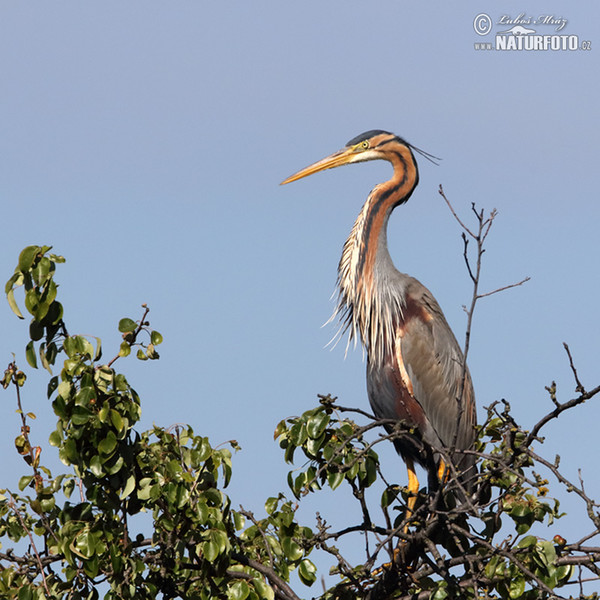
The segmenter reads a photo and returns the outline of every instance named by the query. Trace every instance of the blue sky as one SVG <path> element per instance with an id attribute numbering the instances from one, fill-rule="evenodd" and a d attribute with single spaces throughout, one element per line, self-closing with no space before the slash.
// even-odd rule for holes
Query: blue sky
<path id="1" fill-rule="evenodd" d="M 483 291 L 531 277 L 526 285 L 482 301 L 477 309 L 469 361 L 480 409 L 501 397 L 510 401 L 520 422 L 529 427 L 552 406 L 543 387 L 556 378 L 561 401 L 573 397 L 574 384 L 561 342 L 568 341 L 585 386 L 598 385 L 599 204 L 597 198 L 600 8 L 548 1 L 539 12 L 569 19 L 563 32 L 592 42 L 591 52 L 475 52 L 474 17 L 481 12 L 517 16 L 528 8 L 519 2 L 415 5 L 394 0 L 376 2 L 166 2 L 148 1 L 84 3 L 3 3 L 0 22 L 2 231 L 0 269 L 7 280 L 24 245 L 50 244 L 68 259 L 57 274 L 69 331 L 101 336 L 110 357 L 120 341 L 115 327 L 122 316 L 139 317 L 144 302 L 151 306 L 150 320 L 165 337 L 157 364 L 139 364 L 132 358 L 119 364 L 143 399 L 143 427 L 187 421 L 216 444 L 235 437 L 244 449 L 235 458 L 232 500 L 259 511 L 265 498 L 284 488 L 287 468 L 271 435 L 278 420 L 313 407 L 317 393 L 333 393 L 346 405 L 367 408 L 362 353 L 324 348 L 336 329 L 327 325 L 341 247 L 370 188 L 390 175 L 389 165 L 372 163 L 326 172 L 282 188 L 281 179 L 344 145 L 347 140 L 370 128 L 388 129 L 443 159 L 438 167 L 420 159 L 421 183 L 408 204 L 395 212 L 389 226 L 390 251 L 399 270 L 413 274 L 433 291 L 461 342 L 471 290 L 462 259 L 460 232 L 436 190 L 441 183 L 459 213 L 468 218 L 471 203 L 500 211 L 485 253 Z M 590 494 L 600 496 L 594 445 L 600 409 L 594 400 L 547 428 L 546 454 L 560 453 L 570 477 L 581 467 Z M 17 481 L 25 465 L 10 451 L 20 423 L 5 392 L 0 430 L 5 441 L 3 484 Z M 32 436 L 43 444 L 55 420 L 43 393 L 43 379 L 31 371 L 23 400 L 39 417 Z M 27 329 L 6 307 L 0 309 L 1 353 L 7 365 L 14 353 L 23 367 Z M 387 462 L 404 482 L 404 468 L 391 452 Z M 576 521 L 567 528 L 574 535 L 587 524 Z M 554 34 L 552 27 L 538 26 L 537 33 Z M 323 495 L 335 512 L 340 502 Z M 328 512 L 319 502 L 310 509 Z"/>

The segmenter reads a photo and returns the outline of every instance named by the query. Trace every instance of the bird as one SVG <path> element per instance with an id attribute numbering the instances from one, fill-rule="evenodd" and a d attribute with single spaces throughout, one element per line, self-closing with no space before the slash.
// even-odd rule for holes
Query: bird
<path id="1" fill-rule="evenodd" d="M 476 405 L 472 380 L 459 344 L 433 294 L 418 280 L 397 270 L 389 253 L 387 241 L 387 226 L 392 210 L 408 201 L 420 181 L 415 152 L 432 161 L 434 157 L 392 133 L 382 130 L 370 130 L 353 138 L 340 150 L 308 166 L 282 181 L 284 185 L 324 170 L 344 165 L 375 160 L 389 161 L 394 169 L 391 179 L 374 187 L 362 208 L 344 245 L 338 268 L 338 302 L 334 315 L 339 317 L 342 333 L 349 331 L 348 341 L 360 339 L 366 352 L 368 397 L 375 417 L 386 420 L 386 429 L 392 433 L 396 421 L 404 421 L 409 433 L 394 440 L 395 447 L 406 465 L 408 473 L 407 515 L 412 515 L 420 486 L 414 464 L 426 468 L 430 490 L 446 483 L 457 473 L 463 492 L 473 492 L 476 471 L 474 454 L 464 453 L 472 448 L 476 437 Z M 440 454 L 451 459 L 454 469 L 450 468 Z"/>

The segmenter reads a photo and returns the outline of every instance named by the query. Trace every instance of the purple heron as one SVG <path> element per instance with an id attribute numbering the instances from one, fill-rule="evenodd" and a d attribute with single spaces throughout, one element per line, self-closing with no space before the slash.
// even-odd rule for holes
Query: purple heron
<path id="1" fill-rule="evenodd" d="M 336 311 L 340 316 L 343 331 L 349 330 L 350 339 L 360 338 L 367 353 L 367 390 L 372 409 L 377 418 L 402 421 L 410 427 L 411 434 L 401 436 L 393 442 L 408 468 L 409 515 L 413 509 L 419 484 L 415 470 L 415 462 L 427 469 L 430 488 L 450 478 L 452 472 L 457 472 L 464 488 L 471 491 L 475 474 L 475 455 L 462 452 L 471 448 L 475 440 L 476 408 L 471 378 L 459 345 L 432 293 L 416 279 L 395 269 L 387 245 L 387 224 L 392 211 L 409 199 L 418 183 L 419 175 L 413 150 L 428 158 L 433 158 L 394 134 L 380 130 L 370 130 L 350 140 L 344 148 L 285 179 L 283 185 L 323 170 L 352 163 L 383 159 L 393 164 L 393 176 L 389 181 L 377 185 L 368 196 L 344 246 L 338 269 L 339 302 Z M 455 471 L 450 470 L 440 456 L 440 451 L 451 458 Z"/>

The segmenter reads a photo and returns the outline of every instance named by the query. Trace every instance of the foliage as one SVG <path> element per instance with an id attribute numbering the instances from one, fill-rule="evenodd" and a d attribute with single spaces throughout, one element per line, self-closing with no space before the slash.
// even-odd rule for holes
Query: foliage
<path id="1" fill-rule="evenodd" d="M 123 339 L 113 358 L 103 363 L 100 339 L 68 334 L 54 279 L 56 265 L 65 262 L 46 246 L 25 247 L 5 291 L 14 314 L 23 318 L 14 293 L 23 285 L 25 310 L 31 315 L 26 359 L 32 369 L 40 365 L 49 371 L 48 394 L 58 421 L 48 443 L 57 450 L 66 471 L 55 476 L 42 462 L 49 448 L 33 445 L 29 422 L 36 416 L 22 407 L 26 376 L 13 360 L 6 370 L 1 384 L 14 394 L 22 424 L 14 445 L 27 465 L 16 492 L 2 489 L 0 499 L 0 597 L 24 600 L 48 598 L 169 598 L 251 600 L 294 600 L 309 590 L 294 591 L 290 579 L 293 572 L 306 587 L 318 580 L 311 554 L 321 552 L 335 557 L 337 582 L 321 593 L 321 599 L 380 598 L 559 598 L 558 592 L 588 572 L 597 578 L 600 549 L 585 544 L 600 531 L 599 506 L 585 494 L 582 482 L 572 483 L 560 473 L 558 460 L 548 461 L 536 453 L 544 424 L 600 392 L 600 387 L 587 392 L 578 380 L 578 397 L 560 404 L 553 386 L 548 387 L 554 408 L 527 433 L 513 419 L 507 402 L 491 405 L 475 451 L 480 459 L 477 493 L 468 497 L 456 482 L 437 490 L 421 490 L 414 514 L 406 515 L 407 489 L 383 474 L 376 447 L 409 432 L 400 423 L 391 434 L 382 434 L 381 423 L 363 411 L 342 407 L 330 396 L 320 397 L 319 405 L 299 416 L 280 421 L 275 433 L 288 463 L 301 463 L 287 477 L 293 499 L 282 493 L 266 500 L 262 518 L 234 505 L 225 492 L 231 476 L 233 441 L 217 448 L 189 426 L 157 427 L 140 433 L 135 429 L 140 417 L 140 398 L 114 363 L 134 352 L 139 360 L 157 360 L 161 334 L 151 328 L 146 305 L 139 320 L 124 318 L 117 324 Z M 359 504 L 362 521 L 334 531 L 321 514 L 310 528 L 299 522 L 298 508 L 306 496 L 325 489 L 350 491 L 350 500 Z M 577 542 L 540 535 L 561 515 L 559 503 L 550 497 L 548 479 L 539 474 L 542 469 L 559 485 L 579 495 L 591 524 L 590 535 Z M 342 550 L 346 539 L 364 542 L 365 554 L 361 564 L 351 564 Z M 61 358 L 60 373 L 51 373 Z"/>

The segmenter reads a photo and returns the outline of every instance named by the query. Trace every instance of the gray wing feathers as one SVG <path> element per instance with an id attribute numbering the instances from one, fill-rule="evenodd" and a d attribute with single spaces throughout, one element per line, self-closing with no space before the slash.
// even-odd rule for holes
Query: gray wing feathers
<path id="1" fill-rule="evenodd" d="M 415 280 L 416 288 L 409 291 L 410 295 L 425 306 L 433 318 L 428 321 L 413 319 L 406 324 L 401 343 L 401 351 L 404 364 L 412 383 L 414 396 L 421 405 L 432 427 L 444 446 L 450 447 L 454 441 L 459 413 L 459 397 L 463 372 L 463 355 L 456 339 L 445 319 L 440 307 L 428 290 Z M 469 449 L 474 441 L 476 420 L 474 396 L 470 375 L 467 368 L 462 397 L 462 412 L 456 442 L 457 449 Z M 437 440 L 424 440 L 435 445 Z"/>

